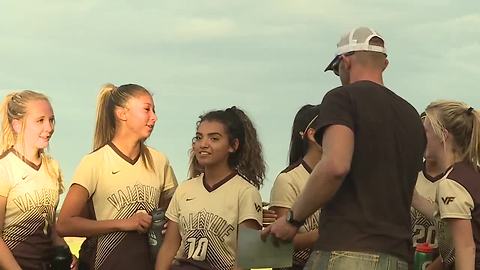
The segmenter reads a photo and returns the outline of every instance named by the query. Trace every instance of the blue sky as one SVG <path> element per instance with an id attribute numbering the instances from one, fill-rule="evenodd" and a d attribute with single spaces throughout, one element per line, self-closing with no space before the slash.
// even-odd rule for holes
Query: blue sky
<path id="1" fill-rule="evenodd" d="M 342 34 L 357 26 L 371 26 L 385 37 L 390 63 L 385 73 L 385 84 L 421 111 L 431 101 L 437 99 L 460 99 L 480 110 L 480 92 L 478 88 L 480 73 L 480 1 L 414 0 L 365 0 L 361 2 L 352 0 L 327 1 L 319 0 L 170 1 L 82 0 L 17 1 L 1 0 L 0 5 L 0 90 L 2 96 L 14 89 L 30 89 L 46 93 L 51 99 L 57 121 L 56 130 L 49 150 L 62 166 L 68 186 L 77 163 L 92 147 L 96 95 L 101 85 L 108 82 L 116 84 L 137 83 L 153 91 L 159 119 L 148 144 L 168 155 L 180 182 L 187 177 L 188 148 L 194 133 L 198 115 L 213 109 L 221 109 L 234 105 L 244 109 L 256 124 L 268 166 L 267 178 L 261 191 L 264 200 L 268 200 L 269 192 L 276 174 L 286 166 L 291 124 L 296 111 L 305 103 L 318 104 L 327 91 L 339 85 L 338 77 L 322 71 L 334 55 L 335 45 Z"/>

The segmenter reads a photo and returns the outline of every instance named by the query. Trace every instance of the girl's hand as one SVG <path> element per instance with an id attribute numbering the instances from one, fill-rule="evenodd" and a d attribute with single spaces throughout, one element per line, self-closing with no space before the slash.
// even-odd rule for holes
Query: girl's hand
<path id="1" fill-rule="evenodd" d="M 146 233 L 148 230 L 151 224 L 152 220 L 152 216 L 144 212 L 138 212 L 129 218 L 124 220 L 122 231 L 136 231 L 140 233 Z"/>
<path id="2" fill-rule="evenodd" d="M 72 254 L 72 262 L 70 266 L 70 269 L 77 270 L 78 270 L 78 260 L 76 256 Z"/>
<path id="3" fill-rule="evenodd" d="M 266 227 L 274 222 L 278 217 L 274 210 L 263 209 L 263 227 Z"/>

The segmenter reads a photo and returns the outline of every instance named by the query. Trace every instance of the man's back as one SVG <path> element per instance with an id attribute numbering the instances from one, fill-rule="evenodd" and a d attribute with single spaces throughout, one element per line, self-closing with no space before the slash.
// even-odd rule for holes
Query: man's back
<path id="1" fill-rule="evenodd" d="M 417 174 L 421 168 L 423 153 L 426 142 L 423 127 L 417 112 L 410 104 L 383 86 L 369 81 L 361 81 L 334 89 L 327 94 L 321 104 L 320 121 L 320 131 L 317 138 L 321 139 L 322 130 L 331 125 L 345 125 L 354 131 L 354 151 L 350 170 L 342 185 L 333 198 L 321 211 L 319 226 L 320 236 L 317 247 L 324 250 L 366 251 L 381 252 L 397 256 L 407 261 L 411 261 L 410 205 Z"/>

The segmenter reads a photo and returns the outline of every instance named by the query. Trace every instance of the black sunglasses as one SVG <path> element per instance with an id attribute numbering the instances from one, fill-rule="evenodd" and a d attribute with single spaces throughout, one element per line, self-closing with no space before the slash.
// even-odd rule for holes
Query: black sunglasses
<path id="1" fill-rule="evenodd" d="M 356 52 L 352 51 L 341 55 L 338 55 L 335 60 L 332 64 L 332 71 L 333 71 L 335 75 L 339 76 L 339 67 L 341 62 L 344 57 L 353 55 Z"/>

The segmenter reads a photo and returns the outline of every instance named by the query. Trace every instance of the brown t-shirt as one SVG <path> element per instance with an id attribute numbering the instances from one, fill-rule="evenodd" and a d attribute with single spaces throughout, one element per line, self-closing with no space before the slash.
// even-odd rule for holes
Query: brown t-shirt
<path id="1" fill-rule="evenodd" d="M 320 233 L 317 248 L 324 250 L 365 251 L 387 253 L 411 263 L 413 256 L 410 221 L 410 208 L 413 191 L 418 173 L 422 168 L 422 158 L 426 143 L 424 130 L 417 111 L 406 101 L 385 87 L 369 81 L 362 81 L 336 88 L 326 94 L 320 106 L 316 138 L 321 143 L 323 132 L 329 125 L 344 125 L 354 132 L 354 150 L 350 170 L 336 194 L 325 206 L 320 213 L 319 228 Z"/>

